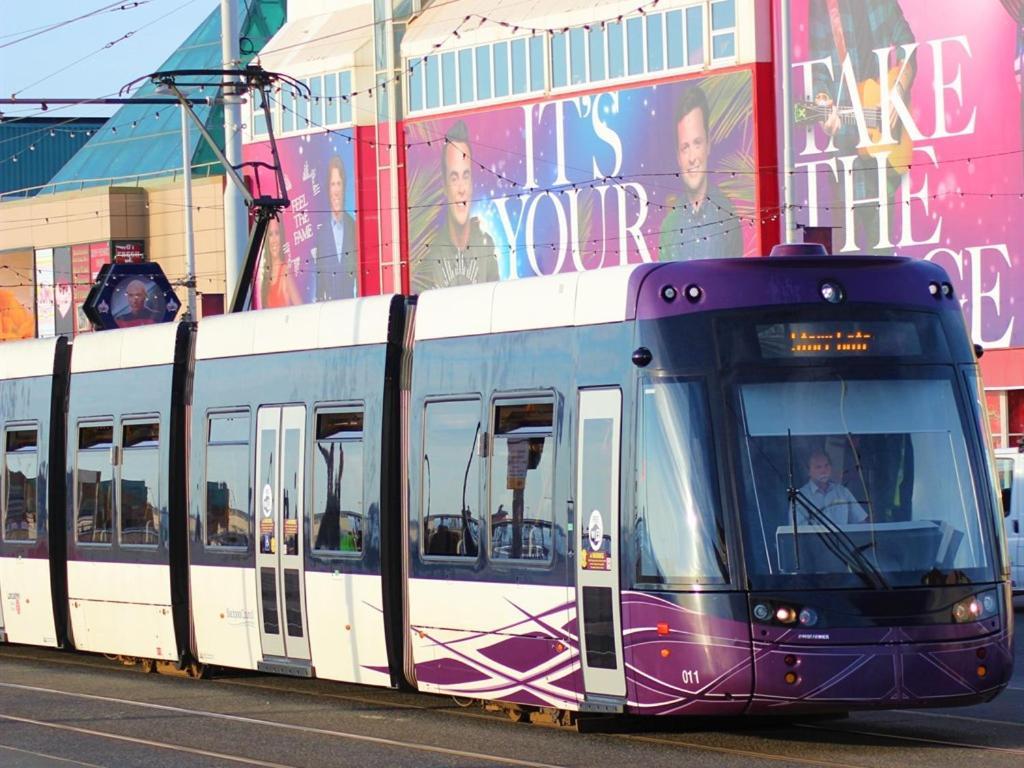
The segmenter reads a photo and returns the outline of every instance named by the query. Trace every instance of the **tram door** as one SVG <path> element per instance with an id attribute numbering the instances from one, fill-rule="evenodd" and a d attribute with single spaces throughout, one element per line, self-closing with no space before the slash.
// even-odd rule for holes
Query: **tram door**
<path id="1" fill-rule="evenodd" d="M 263 656 L 308 663 L 310 656 L 304 595 L 303 558 L 303 491 L 305 406 L 261 407 L 258 412 L 256 450 L 257 454 L 256 487 L 259 516 L 256 562 L 260 616 L 260 627 Z"/>
<path id="2" fill-rule="evenodd" d="M 619 495 L 620 477 L 621 392 L 618 388 L 580 389 L 578 401 L 579 425 L 577 440 L 576 528 L 578 532 L 577 565 L 577 606 L 579 621 L 581 663 L 585 693 L 584 709 L 619 709 L 626 692 L 622 647 L 619 578 L 621 554 Z"/>

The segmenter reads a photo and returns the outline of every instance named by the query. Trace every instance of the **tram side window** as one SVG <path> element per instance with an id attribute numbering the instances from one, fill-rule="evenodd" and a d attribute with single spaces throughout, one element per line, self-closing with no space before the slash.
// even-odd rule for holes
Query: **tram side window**
<path id="1" fill-rule="evenodd" d="M 316 450 L 312 458 L 314 466 L 314 497 L 310 535 L 314 552 L 329 552 L 358 553 L 363 549 L 364 524 L 363 471 L 363 413 L 356 411 L 318 413 L 316 420 Z"/>
<path id="2" fill-rule="evenodd" d="M 494 434 L 491 468 L 490 530 L 492 559 L 549 561 L 553 552 L 553 510 L 552 505 L 554 460 L 553 453 L 553 402 L 547 402 L 497 404 L 494 414 Z"/>
<path id="3" fill-rule="evenodd" d="M 126 423 L 122 425 L 122 453 L 119 482 L 120 532 L 120 543 L 130 545 L 157 546 L 160 541 L 161 507 L 159 480 L 159 422 L 146 422 L 142 423 Z"/>
<path id="4" fill-rule="evenodd" d="M 643 583 L 724 583 L 728 581 L 726 550 L 715 473 L 711 426 L 705 390 L 701 382 L 672 379 L 645 379 L 641 388 L 638 451 L 637 515 L 634 532 L 638 555 L 637 581 Z"/>
<path id="5" fill-rule="evenodd" d="M 421 515 L 422 551 L 428 556 L 477 558 L 479 552 L 480 532 L 480 517 L 478 509 L 480 494 L 479 455 L 478 446 L 482 431 L 480 400 L 429 402 L 425 408 L 424 453 L 421 467 L 422 489 Z"/>
<path id="6" fill-rule="evenodd" d="M 76 525 L 77 539 L 79 543 L 110 544 L 113 528 L 113 469 L 111 451 L 113 444 L 113 423 L 83 425 L 79 426 L 76 468 Z"/>
<path id="7" fill-rule="evenodd" d="M 211 414 L 208 423 L 206 455 L 206 475 L 205 540 L 208 547 L 248 548 L 250 541 L 251 521 L 250 474 L 250 417 L 248 413 Z"/>
<path id="8" fill-rule="evenodd" d="M 36 541 L 37 532 L 37 491 L 38 469 L 37 429 L 18 428 L 6 431 L 3 473 L 3 533 L 5 541 Z"/>

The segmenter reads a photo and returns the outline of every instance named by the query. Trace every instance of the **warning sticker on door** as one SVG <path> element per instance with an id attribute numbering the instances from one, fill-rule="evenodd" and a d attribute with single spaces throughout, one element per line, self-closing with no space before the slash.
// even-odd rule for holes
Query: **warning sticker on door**
<path id="1" fill-rule="evenodd" d="M 268 483 L 264 485 L 262 493 L 262 516 L 268 518 L 272 516 L 273 506 L 273 492 L 270 484 Z"/>

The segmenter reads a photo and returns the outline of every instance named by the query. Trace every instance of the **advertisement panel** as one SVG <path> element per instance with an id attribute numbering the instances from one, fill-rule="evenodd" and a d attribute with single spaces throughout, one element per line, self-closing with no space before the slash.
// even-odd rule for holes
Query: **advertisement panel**
<path id="1" fill-rule="evenodd" d="M 55 313 L 55 334 L 70 336 L 74 334 L 75 326 L 74 320 L 73 279 L 71 249 L 67 246 L 53 248 L 54 299 Z"/>
<path id="2" fill-rule="evenodd" d="M 37 323 L 37 335 L 41 338 L 47 338 L 55 335 L 55 301 L 53 249 L 38 249 L 35 253 L 35 279 Z"/>
<path id="3" fill-rule="evenodd" d="M 798 224 L 832 227 L 835 253 L 894 253 L 932 260 L 944 267 L 955 281 L 975 342 L 997 347 L 1024 345 L 1024 282 L 1021 261 L 1024 231 L 1013 224 L 1024 199 L 1024 155 L 1022 151 L 1021 28 L 1023 2 L 983 0 L 967 4 L 955 0 L 791 0 L 791 68 L 789 74 L 794 103 L 781 106 L 792 116 L 791 130 L 795 216 Z"/>
<path id="4" fill-rule="evenodd" d="M 280 220 L 269 223 L 262 254 L 254 274 L 253 308 L 276 307 L 362 295 L 359 290 L 357 229 L 355 225 L 354 152 L 349 131 L 337 131 L 325 134 L 307 135 L 277 140 L 277 145 L 291 206 L 283 211 Z M 267 167 L 256 167 L 245 172 L 256 176 L 253 187 L 256 194 L 277 195 L 274 172 Z M 274 164 L 268 141 L 243 146 L 244 162 Z"/>
<path id="5" fill-rule="evenodd" d="M 593 269 L 628 263 L 748 255 L 757 252 L 752 72 L 744 70 L 651 85 L 413 122 L 406 125 L 410 283 L 414 293 L 430 288 Z"/>
<path id="6" fill-rule="evenodd" d="M 0 341 L 34 338 L 36 334 L 36 319 L 34 309 L 34 291 L 33 287 L 34 253 L 32 249 L 19 249 L 0 253 L 0 264 L 3 268 L 0 283 Z"/>

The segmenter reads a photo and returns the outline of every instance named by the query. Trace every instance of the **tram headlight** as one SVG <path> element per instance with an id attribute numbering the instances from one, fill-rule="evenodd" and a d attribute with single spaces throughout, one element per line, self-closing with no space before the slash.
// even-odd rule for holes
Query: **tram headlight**
<path id="1" fill-rule="evenodd" d="M 967 623 L 980 620 L 995 615 L 999 606 L 993 594 L 989 593 L 982 595 L 973 595 L 957 602 L 952 609 L 952 617 L 955 623 Z"/>
<path id="2" fill-rule="evenodd" d="M 775 619 L 782 624 L 791 624 L 797 622 L 798 615 L 796 610 L 787 606 L 779 606 L 775 612 Z"/>
<path id="3" fill-rule="evenodd" d="M 764 603 L 759 603 L 754 606 L 753 611 L 754 617 L 760 621 L 765 621 L 769 619 L 772 613 L 770 606 Z"/>
<path id="4" fill-rule="evenodd" d="M 799 612 L 798 619 L 800 625 L 808 627 L 816 625 L 818 620 L 818 614 L 814 609 L 805 607 Z"/>
<path id="5" fill-rule="evenodd" d="M 845 298 L 845 294 L 841 285 L 837 281 L 828 280 L 821 283 L 819 290 L 822 299 L 831 304 L 838 304 L 843 302 Z"/>

